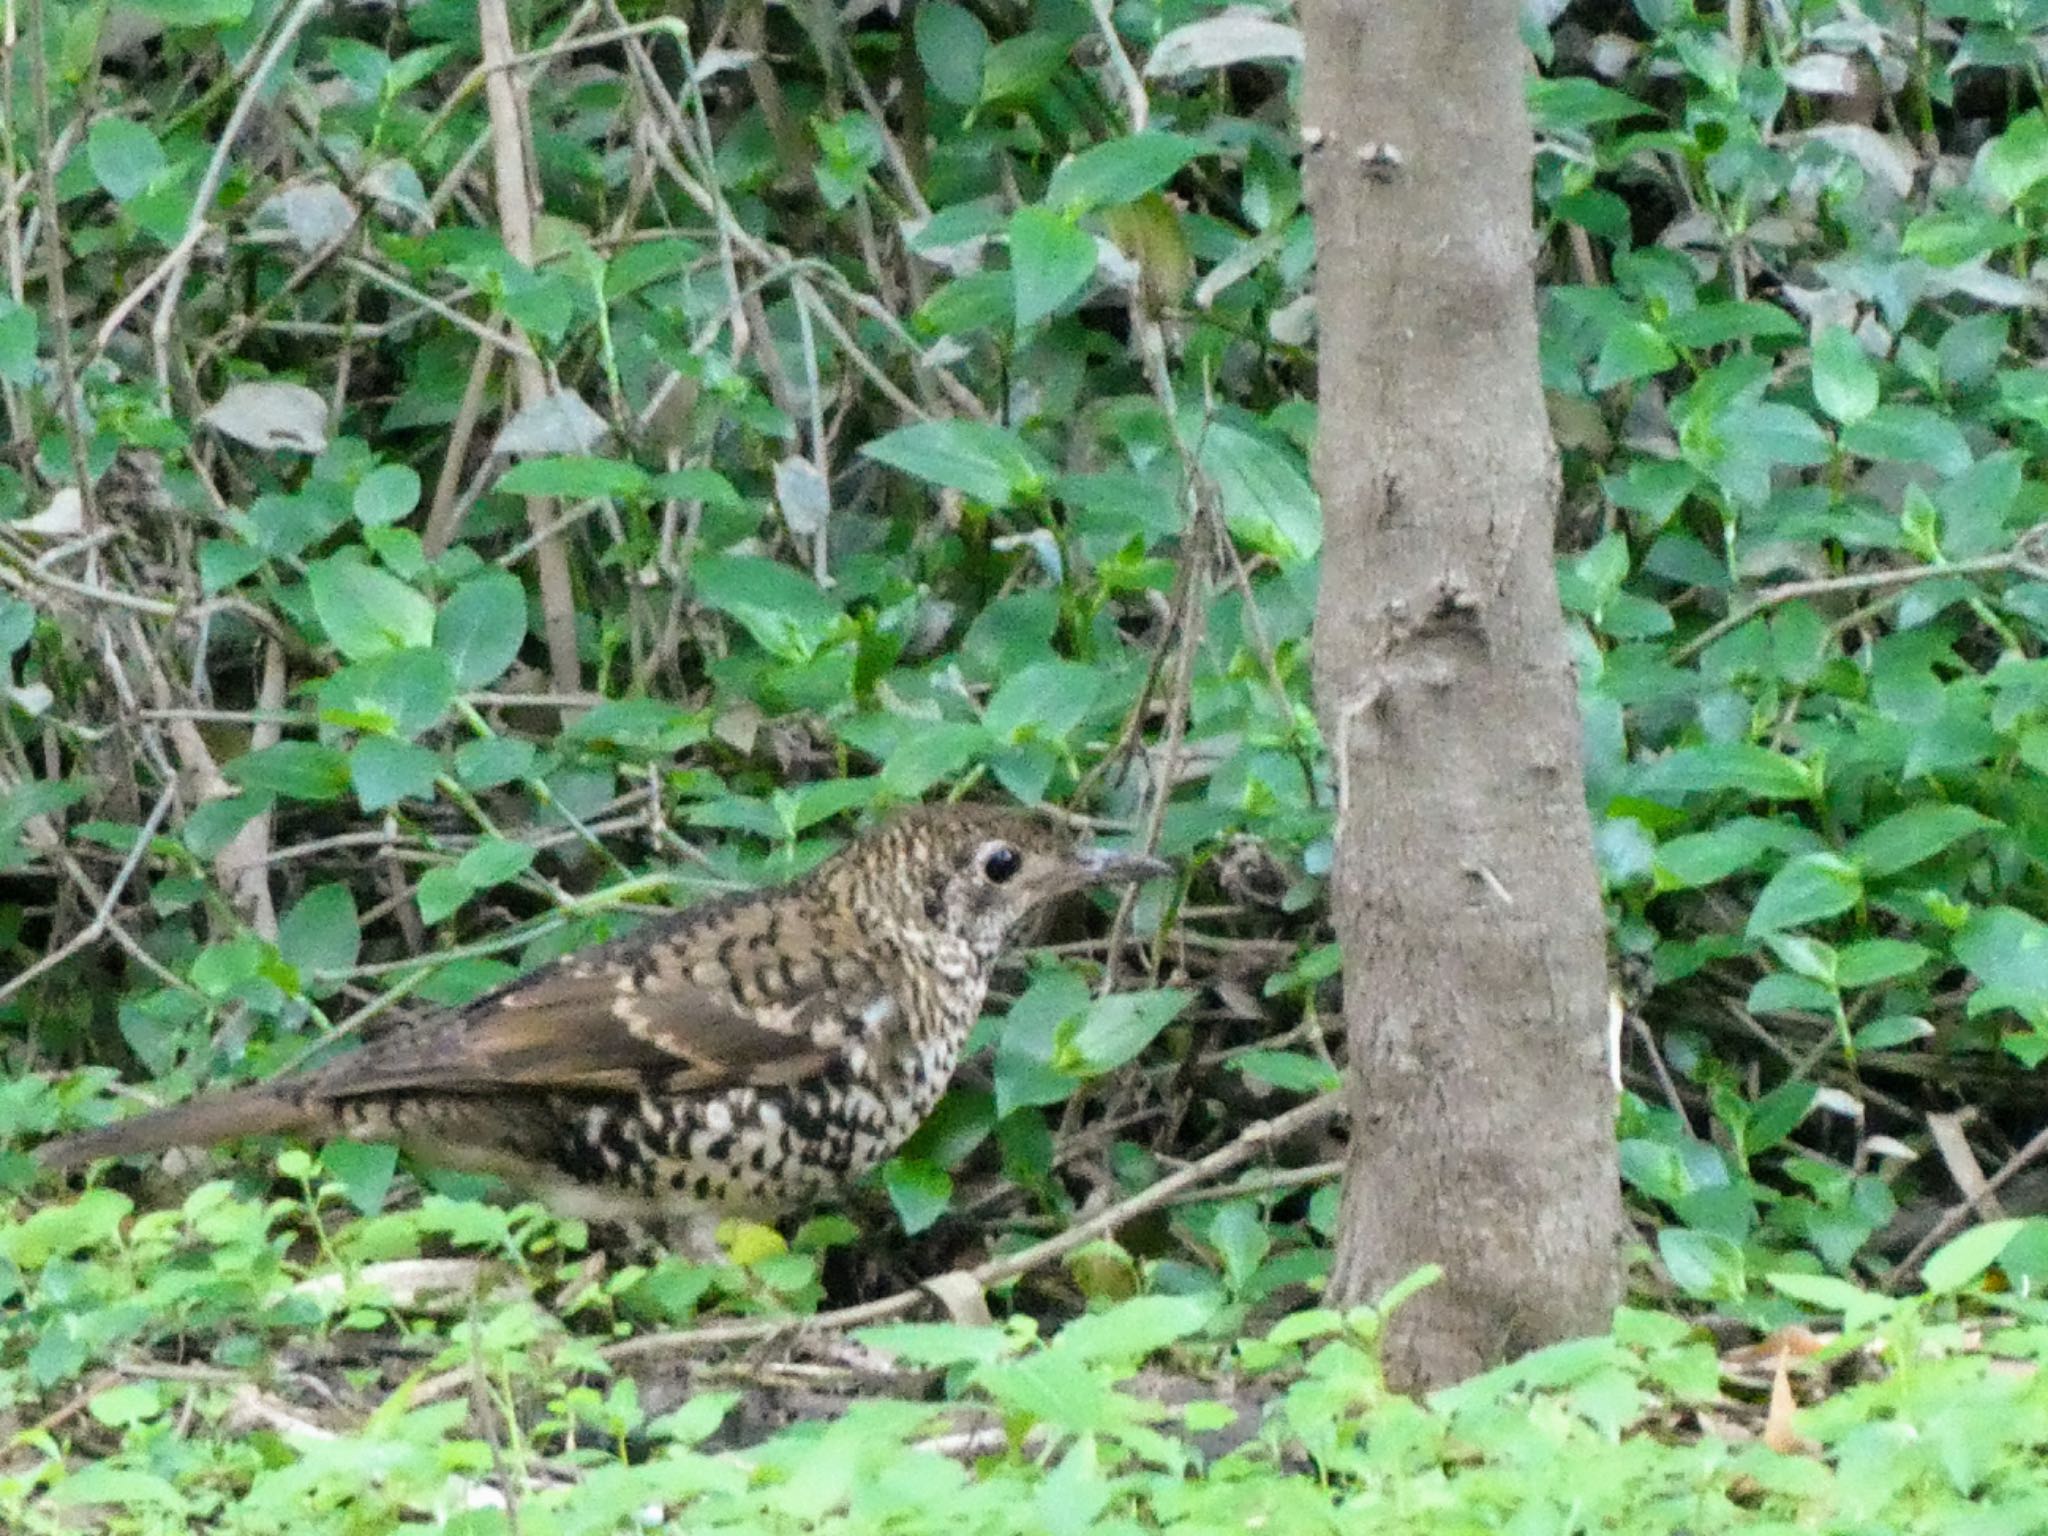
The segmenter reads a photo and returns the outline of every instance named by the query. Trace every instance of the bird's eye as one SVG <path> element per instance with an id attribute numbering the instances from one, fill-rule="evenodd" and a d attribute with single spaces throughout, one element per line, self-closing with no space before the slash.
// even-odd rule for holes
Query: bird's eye
<path id="1" fill-rule="evenodd" d="M 982 859 L 982 869 L 989 882 L 997 884 L 1005 883 L 1019 872 L 1024 861 L 1018 850 L 1007 844 L 998 843 L 986 850 Z"/>

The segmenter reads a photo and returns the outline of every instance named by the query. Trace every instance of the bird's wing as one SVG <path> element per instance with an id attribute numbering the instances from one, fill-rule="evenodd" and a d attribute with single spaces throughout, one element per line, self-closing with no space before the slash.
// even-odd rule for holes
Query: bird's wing
<path id="1" fill-rule="evenodd" d="M 748 923 L 737 931 L 656 933 L 567 958 L 480 999 L 449 1018 L 399 1029 L 321 1070 L 311 1087 L 314 1098 L 347 1099 L 405 1090 L 478 1093 L 500 1088 L 634 1091 L 648 1086 L 671 1092 L 713 1089 L 743 1082 L 791 1082 L 819 1073 L 854 1022 L 888 1012 L 886 988 L 868 967 L 818 963 L 816 949 L 791 964 L 766 963 Z"/>

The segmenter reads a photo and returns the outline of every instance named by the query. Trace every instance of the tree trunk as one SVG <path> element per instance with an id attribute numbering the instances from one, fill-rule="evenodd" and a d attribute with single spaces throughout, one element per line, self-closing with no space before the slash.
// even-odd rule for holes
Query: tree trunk
<path id="1" fill-rule="evenodd" d="M 1321 376 L 1318 470 L 1327 528 L 1316 638 L 1319 704 L 1341 779 L 1334 918 L 1345 955 L 1353 1140 L 1330 1296 L 1337 1305 L 1366 1301 L 1423 1264 L 1441 1263 L 1445 1278 L 1402 1308 L 1387 1340 L 1386 1367 L 1395 1384 L 1420 1389 L 1458 1379 L 1531 1347 L 1606 1328 L 1618 1293 L 1620 1222 L 1606 1031 L 1604 927 L 1583 794 L 1577 705 L 1551 568 L 1556 476 L 1539 380 L 1531 267 L 1530 138 L 1516 0 L 1318 0 L 1302 9 L 1307 45 L 1304 130 L 1318 231 Z"/>

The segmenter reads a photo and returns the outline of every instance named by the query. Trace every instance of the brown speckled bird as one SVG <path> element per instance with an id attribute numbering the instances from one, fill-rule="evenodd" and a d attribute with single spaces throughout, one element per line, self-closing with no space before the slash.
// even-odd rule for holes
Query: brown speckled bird
<path id="1" fill-rule="evenodd" d="M 1168 873 L 1157 859 L 1079 847 L 1063 829 L 1019 812 L 954 805 L 906 811 L 788 886 L 705 903 L 544 967 L 451 1013 L 399 1026 L 328 1064 L 45 1143 L 36 1155 L 48 1167 L 261 1134 L 394 1141 L 431 1164 L 504 1175 L 570 1216 L 683 1228 L 695 1247 L 718 1215 L 773 1216 L 840 1188 L 895 1151 L 942 1094 L 982 1005 L 993 964 L 1021 918 L 1045 901 L 1083 887 Z"/>

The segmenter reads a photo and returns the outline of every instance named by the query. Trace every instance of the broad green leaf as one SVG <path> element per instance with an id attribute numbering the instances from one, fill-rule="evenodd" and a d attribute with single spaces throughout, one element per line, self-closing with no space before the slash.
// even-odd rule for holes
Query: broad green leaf
<path id="1" fill-rule="evenodd" d="M 1201 1332 L 1216 1314 L 1219 1305 L 1213 1296 L 1136 1296 L 1104 1310 L 1080 1316 L 1063 1326 L 1050 1345 L 1053 1351 L 1085 1361 L 1103 1361 L 1134 1365 L 1168 1345 Z"/>
<path id="2" fill-rule="evenodd" d="M 984 105 L 1032 97 L 1067 67 L 1073 44 L 1073 35 L 1062 32 L 1032 31 L 1020 36 L 1001 40 L 988 49 L 983 61 L 981 97 Z"/>
<path id="3" fill-rule="evenodd" d="M 1203 471 L 1214 481 L 1229 530 L 1245 543 L 1292 566 L 1313 558 L 1322 545 L 1322 511 L 1315 492 L 1294 455 L 1260 436 L 1220 421 L 1199 430 L 1197 457 Z"/>
<path id="4" fill-rule="evenodd" d="M 1813 385 L 1820 408 L 1839 423 L 1850 424 L 1868 417 L 1879 403 L 1878 376 L 1863 348 L 1845 327 L 1829 326 L 1816 339 L 1813 354 Z"/>
<path id="5" fill-rule="evenodd" d="M 1104 680 L 1101 670 L 1075 662 L 1049 661 L 1030 665 L 1001 684 L 984 709 L 983 724 L 997 738 L 1013 742 L 1029 739 L 1063 740 L 1083 721 L 1099 694 Z"/>
<path id="6" fill-rule="evenodd" d="M 231 842 L 246 824 L 271 806 L 274 796 L 269 791 L 214 799 L 196 808 L 187 818 L 181 830 L 181 840 L 195 857 L 209 861 Z"/>
<path id="7" fill-rule="evenodd" d="M 983 67 L 991 44 L 987 28 L 972 11 L 949 0 L 923 0 L 914 13 L 914 34 L 916 50 L 928 81 L 940 96 L 958 106 L 972 106 L 981 98 Z"/>
<path id="8" fill-rule="evenodd" d="M 1880 937 L 1856 942 L 1843 947 L 1838 955 L 1837 984 L 1844 988 L 1868 986 L 1898 978 L 1918 970 L 1934 957 L 1934 952 L 1924 946 L 1896 939 Z"/>
<path id="9" fill-rule="evenodd" d="M 422 919 L 429 924 L 439 923 L 459 909 L 475 893 L 473 887 L 451 867 L 437 867 L 427 871 L 420 881 L 416 891 L 416 900 Z"/>
<path id="10" fill-rule="evenodd" d="M 454 759 L 456 776 L 465 787 L 474 790 L 489 789 L 532 774 L 538 753 L 532 742 L 506 737 L 489 737 L 468 742 L 458 749 Z"/>
<path id="11" fill-rule="evenodd" d="M 1100 1075 L 1133 1059 L 1188 1005 L 1191 996 L 1182 990 L 1164 989 L 1147 992 L 1116 992 L 1096 1000 L 1055 1052 L 1051 1063 L 1056 1070 L 1080 1076 Z"/>
<path id="12" fill-rule="evenodd" d="M 1826 918 L 1850 908 L 1862 897 L 1861 879 L 1854 864 L 1832 853 L 1812 853 L 1792 859 L 1765 885 L 1752 911 L 1746 930 L 1750 938 Z"/>
<path id="13" fill-rule="evenodd" d="M 431 645 L 435 612 L 426 598 L 405 583 L 383 571 L 358 561 L 336 557 L 314 563 L 307 572 L 315 613 L 334 646 L 350 660 L 361 660 L 406 648 Z"/>
<path id="14" fill-rule="evenodd" d="M 462 856 L 455 867 L 458 876 L 474 890 L 486 890 L 516 878 L 532 865 L 536 851 L 528 845 L 492 837 L 484 839 Z"/>
<path id="15" fill-rule="evenodd" d="M 840 610 L 813 581 L 785 564 L 755 556 L 705 555 L 692 562 L 692 573 L 699 601 L 735 620 L 769 653 L 787 662 L 809 660 L 832 639 L 843 621 Z"/>
<path id="16" fill-rule="evenodd" d="M 2006 1219 L 1982 1224 L 1945 1243 L 1927 1258 L 1921 1272 L 1921 1280 L 1927 1291 L 1934 1294 L 1950 1294 L 1973 1282 L 1987 1271 L 2026 1223 L 2019 1219 Z"/>
<path id="17" fill-rule="evenodd" d="M 1018 208 L 1009 225 L 1009 245 L 1017 327 L 1023 330 L 1051 316 L 1082 292 L 1095 273 L 1098 257 L 1095 239 L 1063 216 L 1035 207 Z"/>
<path id="18" fill-rule="evenodd" d="M 223 764 L 223 775 L 232 783 L 251 791 L 263 791 L 293 799 L 317 802 L 339 799 L 348 789 L 348 761 L 337 749 L 317 743 L 285 741 L 248 753 Z"/>
<path id="19" fill-rule="evenodd" d="M 374 469 L 358 483 L 352 496 L 352 507 L 357 520 L 368 527 L 386 526 L 397 523 L 415 510 L 423 493 L 419 474 L 408 465 L 386 464 Z"/>
<path id="20" fill-rule="evenodd" d="M 914 1235 L 927 1229 L 945 1213 L 952 1199 L 953 1181 L 947 1171 L 923 1159 L 899 1156 L 890 1159 L 883 1167 L 884 1185 L 906 1233 Z"/>
<path id="21" fill-rule="evenodd" d="M 339 1139 L 326 1144 L 321 1150 L 319 1159 L 322 1169 L 340 1183 L 345 1196 L 361 1215 L 369 1217 L 379 1212 L 395 1175 L 398 1149 L 394 1144 L 365 1144 Z"/>
<path id="22" fill-rule="evenodd" d="M 1991 1007 L 2009 1007 L 2035 1014 L 2048 1013 L 2048 927 L 2029 913 L 2002 904 L 1973 912 L 1953 941 L 1954 957 L 1984 984 L 1971 999 L 1972 1014 Z"/>
<path id="23" fill-rule="evenodd" d="M 40 318 L 34 309 L 0 297 L 0 377 L 13 384 L 25 386 L 33 382 L 36 376 Z"/>
<path id="24" fill-rule="evenodd" d="M 1872 1020 L 1856 1029 L 1853 1038 L 1856 1049 L 1861 1052 L 1887 1050 L 1926 1038 L 1935 1032 L 1931 1023 L 1924 1018 L 1911 1015 L 1886 1015 Z"/>
<path id="25" fill-rule="evenodd" d="M 1150 129 L 1093 145 L 1055 168 L 1043 201 L 1049 209 L 1072 218 L 1095 209 L 1131 202 L 1162 186 L 1206 148 L 1198 139 Z"/>
<path id="26" fill-rule="evenodd" d="M 87 135 L 87 157 L 96 180 L 118 202 L 125 203 L 140 195 L 168 166 L 167 158 L 154 133 L 145 124 L 117 116 L 101 116 L 94 121 Z"/>
<path id="27" fill-rule="evenodd" d="M 1741 1247 L 1724 1235 L 1687 1228 L 1667 1227 L 1658 1232 L 1658 1251 L 1674 1283 L 1690 1296 L 1703 1299 L 1729 1301 L 1742 1299 L 1747 1289 L 1746 1266 Z"/>
<path id="28" fill-rule="evenodd" d="M 899 799 L 916 799 L 937 784 L 952 778 L 991 746 L 990 734 L 982 725 L 966 722 L 943 722 L 905 736 L 887 756 L 881 776 L 885 789 Z"/>
<path id="29" fill-rule="evenodd" d="M 470 579 L 451 593 L 435 623 L 434 648 L 448 659 L 457 686 L 466 690 L 481 689 L 496 681 L 514 661 L 527 636 L 528 621 L 525 589 L 517 578 L 504 570 L 489 570 Z"/>
<path id="30" fill-rule="evenodd" d="M 1902 404 L 1882 405 L 1843 430 L 1841 438 L 1843 449 L 1861 456 L 1879 460 L 1925 463 L 1943 475 L 1959 475 L 1971 465 L 1974 456 L 1967 440 L 1953 421 L 1924 406 Z"/>
<path id="31" fill-rule="evenodd" d="M 690 710 L 662 699 L 622 699 L 604 703 L 576 720 L 564 734 L 567 741 L 629 755 L 650 756 L 671 756 L 705 739 L 709 733 L 706 712 Z"/>
<path id="32" fill-rule="evenodd" d="M 1603 391 L 1622 383 L 1661 373 L 1677 364 L 1678 355 L 1657 329 L 1645 321 L 1629 320 L 1611 327 L 1604 340 L 1590 381 L 1591 389 Z"/>
<path id="33" fill-rule="evenodd" d="M 1998 824 L 1971 807 L 1957 804 L 1935 803 L 1910 807 L 1870 826 L 1852 841 L 1847 852 L 1868 879 L 1890 876 L 1932 857 L 1979 829 Z"/>
<path id="34" fill-rule="evenodd" d="M 299 972 L 303 981 L 340 979 L 353 969 L 359 957 L 361 938 L 356 902 L 348 886 L 337 882 L 312 887 L 279 922 L 277 944 L 280 957 Z"/>
<path id="35" fill-rule="evenodd" d="M 646 496 L 652 487 L 648 473 L 630 462 L 597 458 L 573 457 L 547 457 L 528 460 L 507 469 L 494 488 L 505 493 L 582 500 L 601 498 L 627 499 Z"/>
<path id="36" fill-rule="evenodd" d="M 1004 507 L 1041 496 L 1051 473 L 1039 456 L 1008 430 L 992 425 L 958 418 L 912 424 L 862 446 L 862 454 L 927 482 L 957 490 L 991 506 Z"/>
<path id="37" fill-rule="evenodd" d="M 408 798 L 432 799 L 442 764 L 438 754 L 417 744 L 393 737 L 372 735 L 362 738 L 348 758 L 349 773 L 359 803 L 365 812 L 377 812 Z"/>
<path id="38" fill-rule="evenodd" d="M 2004 130 L 1981 149 L 1975 167 L 1975 177 L 1991 192 L 2008 203 L 2017 202 L 2048 173 L 2048 118 L 2038 109 L 2014 118 Z"/>
<path id="39" fill-rule="evenodd" d="M 318 686 L 322 723 L 412 739 L 442 722 L 456 697 L 455 678 L 447 657 L 437 650 L 415 648 L 395 651 L 347 666 Z"/>

